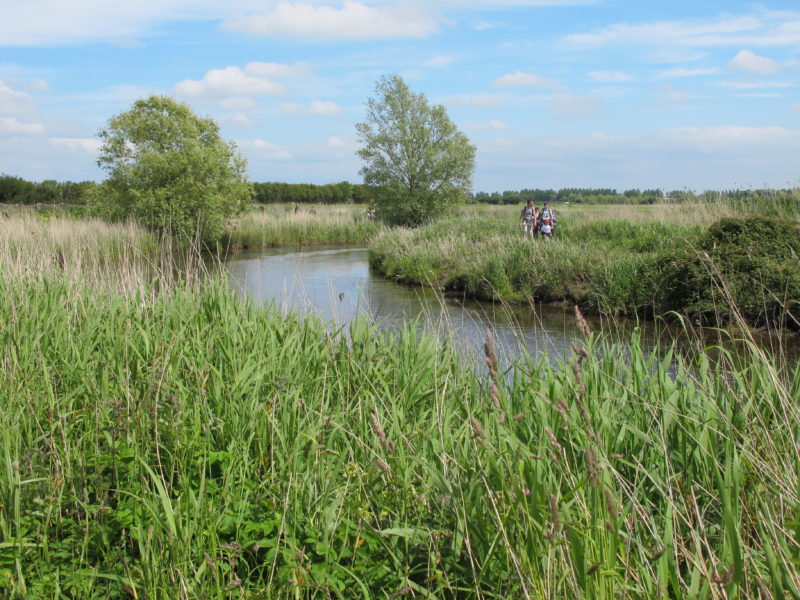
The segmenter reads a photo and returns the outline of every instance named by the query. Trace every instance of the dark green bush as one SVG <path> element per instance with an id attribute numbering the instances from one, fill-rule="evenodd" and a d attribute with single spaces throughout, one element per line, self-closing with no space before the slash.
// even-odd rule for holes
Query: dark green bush
<path id="1" fill-rule="evenodd" d="M 661 282 L 656 295 L 658 312 L 677 311 L 711 324 L 730 320 L 736 308 L 747 321 L 754 325 L 783 325 L 800 330 L 800 227 L 797 223 L 760 217 L 723 219 L 713 224 L 701 238 L 697 246 L 687 245 L 660 259 Z"/>

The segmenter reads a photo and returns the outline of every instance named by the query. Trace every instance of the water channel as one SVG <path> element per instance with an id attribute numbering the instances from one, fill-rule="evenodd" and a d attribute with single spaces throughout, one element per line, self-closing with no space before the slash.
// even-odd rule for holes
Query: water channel
<path id="1" fill-rule="evenodd" d="M 368 249 L 348 247 L 317 247 L 313 248 L 287 248 L 241 253 L 225 264 L 231 283 L 241 294 L 258 303 L 271 303 L 281 311 L 301 311 L 317 313 L 335 326 L 344 325 L 358 315 L 365 315 L 381 327 L 393 331 L 401 329 L 412 319 L 418 326 L 443 337 L 451 336 L 459 349 L 468 356 L 480 357 L 487 328 L 492 329 L 501 358 L 506 361 L 516 356 L 524 349 L 533 355 L 544 353 L 553 358 L 569 353 L 572 342 L 580 338 L 573 309 L 549 305 L 515 307 L 443 297 L 430 289 L 398 285 L 370 271 Z M 644 348 L 649 350 L 665 332 L 665 327 L 649 323 L 642 327 L 630 320 L 605 321 L 589 317 L 590 325 L 624 341 L 629 340 L 634 327 L 638 327 Z"/>

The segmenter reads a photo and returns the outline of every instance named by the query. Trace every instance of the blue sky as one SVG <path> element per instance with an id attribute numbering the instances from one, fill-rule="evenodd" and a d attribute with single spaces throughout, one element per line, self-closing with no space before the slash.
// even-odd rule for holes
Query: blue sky
<path id="1" fill-rule="evenodd" d="M 447 107 L 450 116 L 478 148 L 474 190 L 489 191 L 535 187 L 690 188 L 695 190 L 800 186 L 800 6 L 795 2 L 748 3 L 712 1 L 645 2 L 629 0 L 303 0 L 228 0 L 140 0 L 121 4 L 101 0 L 0 0 L 0 171 L 34 180 L 102 180 L 103 172 L 96 166 L 97 132 L 110 116 L 127 109 L 136 99 L 154 93 L 172 95 L 219 122 L 225 138 L 235 140 L 248 160 L 251 180 L 323 183 L 360 180 L 354 124 L 364 118 L 364 106 L 381 74 L 399 73 L 412 89 Z"/>

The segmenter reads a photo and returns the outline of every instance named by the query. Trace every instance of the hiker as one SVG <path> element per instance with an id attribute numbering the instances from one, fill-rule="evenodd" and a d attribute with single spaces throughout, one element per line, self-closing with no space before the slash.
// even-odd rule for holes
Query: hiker
<path id="1" fill-rule="evenodd" d="M 523 229 L 523 237 L 529 235 L 533 237 L 536 231 L 538 216 L 538 209 L 533 204 L 533 202 L 530 198 L 522 209 L 520 215 L 520 224 Z"/>
<path id="2" fill-rule="evenodd" d="M 556 219 L 553 210 L 549 208 L 548 203 L 544 201 L 543 207 L 539 215 L 540 230 L 543 238 L 552 239 L 553 231 Z"/>

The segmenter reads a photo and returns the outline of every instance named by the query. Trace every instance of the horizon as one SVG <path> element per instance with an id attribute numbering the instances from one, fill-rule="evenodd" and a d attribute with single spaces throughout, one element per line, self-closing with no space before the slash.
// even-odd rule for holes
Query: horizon
<path id="1" fill-rule="evenodd" d="M 134 6 L 111 6 L 92 0 L 73 6 L 64 0 L 37 0 L 5 7 L 0 32 L 0 172 L 30 180 L 103 180 L 106 174 L 96 165 L 97 132 L 109 119 L 150 94 L 166 94 L 189 104 L 197 114 L 215 118 L 225 139 L 236 142 L 247 161 L 251 181 L 324 184 L 348 181 L 361 184 L 355 124 L 365 119 L 365 107 L 381 74 L 399 73 L 413 90 L 446 107 L 449 116 L 478 148 L 472 192 L 581 188 L 692 190 L 790 189 L 800 187 L 800 13 L 792 2 L 676 2 L 664 7 L 620 0 L 440 0 L 421 4 L 399 0 L 283 1 L 234 0 L 223 7 L 209 0 L 145 0 Z"/>

